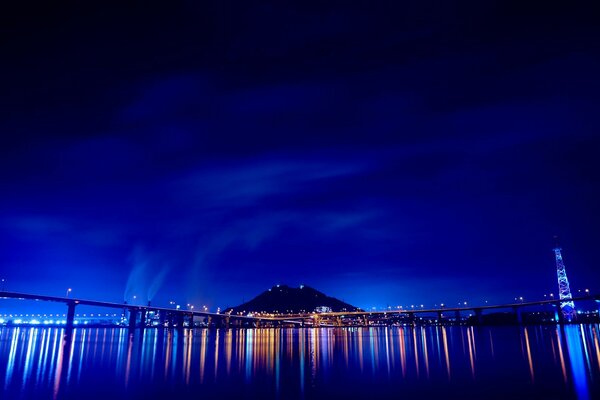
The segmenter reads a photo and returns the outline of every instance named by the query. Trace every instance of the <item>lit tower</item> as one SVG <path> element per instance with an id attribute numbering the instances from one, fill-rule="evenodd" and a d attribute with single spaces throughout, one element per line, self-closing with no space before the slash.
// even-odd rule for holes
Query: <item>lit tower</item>
<path id="1" fill-rule="evenodd" d="M 576 315 L 574 303 L 572 300 L 572 295 L 570 291 L 569 283 L 566 272 L 565 267 L 561 253 L 561 248 L 559 247 L 557 237 L 555 237 L 556 243 L 555 247 L 553 250 L 555 254 L 559 291 L 559 297 L 561 301 L 560 305 L 562 313 L 567 321 L 572 321 Z"/>

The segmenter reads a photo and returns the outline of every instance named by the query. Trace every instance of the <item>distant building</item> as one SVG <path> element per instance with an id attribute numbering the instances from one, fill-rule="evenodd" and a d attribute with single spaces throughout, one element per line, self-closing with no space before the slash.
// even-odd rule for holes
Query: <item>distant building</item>
<path id="1" fill-rule="evenodd" d="M 319 313 L 323 313 L 332 312 L 332 308 L 327 306 L 318 306 L 315 308 L 315 312 Z"/>

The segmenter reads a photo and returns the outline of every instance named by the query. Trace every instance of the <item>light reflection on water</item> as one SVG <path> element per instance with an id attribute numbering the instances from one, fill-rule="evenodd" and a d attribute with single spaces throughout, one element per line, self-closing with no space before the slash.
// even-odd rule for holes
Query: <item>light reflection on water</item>
<path id="1" fill-rule="evenodd" d="M 87 398 L 140 398 L 159 393 L 184 394 L 201 391 L 209 396 L 250 395 L 260 394 L 275 398 L 312 398 L 335 394 L 353 398 L 372 393 L 392 395 L 418 393 L 421 397 L 506 398 L 525 398 L 540 397 L 590 399 L 600 396 L 600 364 L 599 325 L 573 325 L 564 327 L 544 326 L 488 328 L 480 327 L 414 327 L 274 329 L 264 329 L 172 331 L 151 329 L 131 335 L 124 329 L 76 329 L 69 338 L 61 328 L 0 328 L 0 376 L 4 382 L 0 398 L 80 398 L 84 393 Z"/>

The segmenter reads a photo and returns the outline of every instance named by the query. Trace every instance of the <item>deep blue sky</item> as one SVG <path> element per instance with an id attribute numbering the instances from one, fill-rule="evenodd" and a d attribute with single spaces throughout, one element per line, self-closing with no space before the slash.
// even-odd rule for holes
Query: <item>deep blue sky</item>
<path id="1" fill-rule="evenodd" d="M 444 1 L 320 2 L 316 5 L 172 1 L 157 6 L 149 4 L 85 7 L 78 2 L 24 7 L 2 12 L 0 116 L 0 270 L 10 290 L 62 295 L 69 286 L 76 297 L 112 300 L 150 296 L 160 305 L 170 300 L 221 307 L 241 303 L 276 283 L 306 284 L 361 307 L 417 303 L 509 301 L 519 294 L 532 299 L 557 289 L 551 236 L 561 235 L 568 274 L 574 289 L 600 290 L 599 100 L 599 14 L 579 2 L 461 2 L 461 6 Z"/>

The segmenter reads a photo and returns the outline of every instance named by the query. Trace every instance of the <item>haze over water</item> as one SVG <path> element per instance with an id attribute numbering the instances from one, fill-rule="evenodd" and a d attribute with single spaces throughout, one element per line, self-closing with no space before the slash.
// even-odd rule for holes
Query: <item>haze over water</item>
<path id="1" fill-rule="evenodd" d="M 64 330 L 59 328 L 0 328 L 0 378 L 2 399 L 154 398 L 183 395 L 209 398 L 250 397 L 277 398 L 319 398 L 328 396 L 358 398 L 368 395 L 431 398 L 500 398 L 591 399 L 600 397 L 600 365 L 599 324 L 592 325 L 509 327 L 414 327 L 213 330 L 203 329 L 176 331 L 150 329 L 130 336 L 125 329 L 75 329 L 71 342 L 63 340 Z"/>

